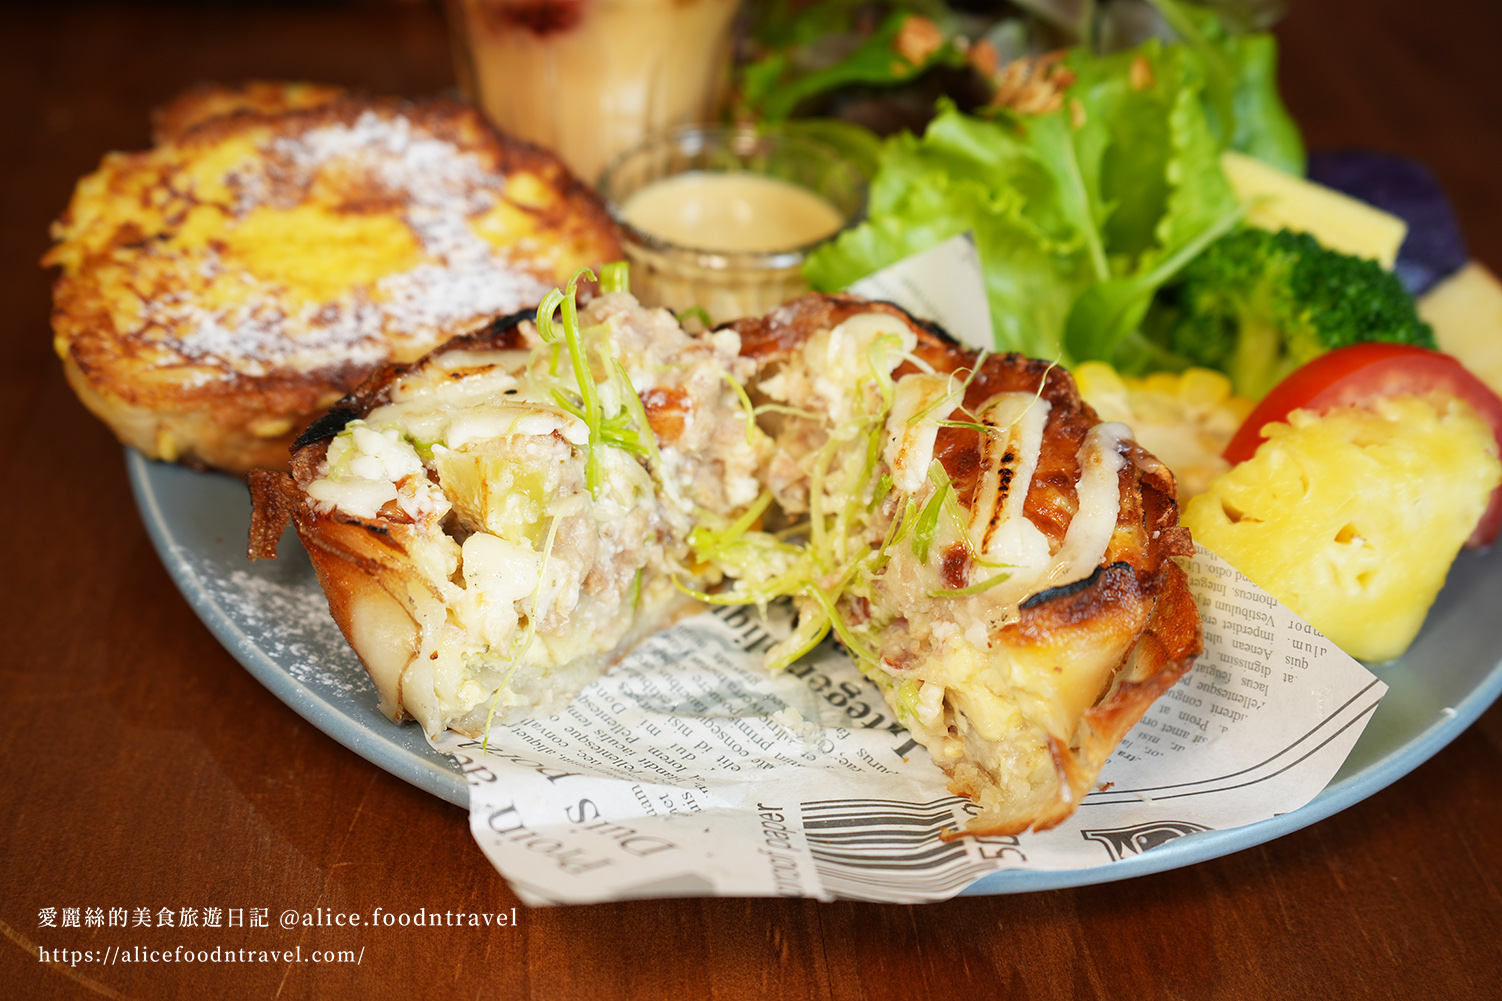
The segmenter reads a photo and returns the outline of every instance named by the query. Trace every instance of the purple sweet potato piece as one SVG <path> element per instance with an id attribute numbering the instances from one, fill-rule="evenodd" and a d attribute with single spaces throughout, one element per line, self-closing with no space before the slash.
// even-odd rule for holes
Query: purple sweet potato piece
<path id="1" fill-rule="evenodd" d="M 1465 264 L 1469 257 L 1461 229 L 1446 195 L 1429 169 L 1419 162 L 1391 154 L 1357 150 L 1313 152 L 1308 159 L 1308 179 L 1343 192 L 1406 220 L 1409 230 L 1397 256 L 1395 272 L 1411 295 L 1418 296 Z"/>

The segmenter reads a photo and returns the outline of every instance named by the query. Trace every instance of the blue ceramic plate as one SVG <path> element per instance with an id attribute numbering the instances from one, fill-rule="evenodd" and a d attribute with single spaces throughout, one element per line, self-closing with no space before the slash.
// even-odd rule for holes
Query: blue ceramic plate
<path id="1" fill-rule="evenodd" d="M 128 470 L 141 515 L 162 560 L 195 612 L 228 650 L 275 695 L 325 733 L 381 768 L 457 805 L 467 807 L 467 789 L 452 761 L 430 749 L 417 726 L 393 726 L 377 709 L 373 686 L 331 619 L 307 557 L 289 530 L 278 560 L 253 562 L 245 557 L 250 504 L 246 487 L 236 479 L 148 461 L 138 453 L 127 449 Z M 1323 819 L 1377 792 L 1424 762 L 1471 724 L 1502 692 L 1502 616 L 1496 615 L 1496 595 L 1502 594 L 1502 545 L 1487 554 L 1463 554 L 1417 641 L 1404 658 L 1375 669 L 1390 690 L 1333 782 L 1303 809 L 1242 828 L 1191 835 L 1104 867 L 1070 871 L 993 873 L 966 893 L 1026 892 L 1110 881 L 1179 867 L 1255 846 Z"/>

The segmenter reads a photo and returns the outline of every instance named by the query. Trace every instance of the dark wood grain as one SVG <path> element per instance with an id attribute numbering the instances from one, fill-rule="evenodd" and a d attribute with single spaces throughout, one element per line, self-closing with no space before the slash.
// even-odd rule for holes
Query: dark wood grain
<path id="1" fill-rule="evenodd" d="M 1423 767 L 1363 803 L 1310 828 L 1237 855 L 1164 874 L 1086 888 L 913 907 L 758 900 L 665 901 L 528 911 L 510 928 L 38 928 L 43 907 L 229 908 L 342 912 L 508 910 L 518 902 L 472 842 L 464 813 L 375 768 L 305 723 L 245 673 L 196 619 L 157 560 L 130 497 L 119 446 L 68 392 L 50 348 L 48 279 L 35 263 L 74 182 L 107 150 L 145 145 L 148 108 L 199 78 L 305 77 L 415 96 L 451 85 L 447 41 L 438 11 L 429 5 L 29 5 L 0 8 L 0 314 L 7 360 L 0 372 L 0 574 L 4 728 L 0 732 L 0 996 L 28 998 L 874 998 L 1150 999 L 1487 998 L 1501 996 L 1502 709 L 1495 708 Z M 1297 0 L 1282 27 L 1285 91 L 1312 145 L 1390 148 L 1429 161 L 1452 193 L 1476 255 L 1502 271 L 1502 88 L 1497 83 L 1502 6 L 1480 0 Z M 363 950 L 358 966 L 276 962 L 105 966 L 54 961 L 53 947 Z"/>

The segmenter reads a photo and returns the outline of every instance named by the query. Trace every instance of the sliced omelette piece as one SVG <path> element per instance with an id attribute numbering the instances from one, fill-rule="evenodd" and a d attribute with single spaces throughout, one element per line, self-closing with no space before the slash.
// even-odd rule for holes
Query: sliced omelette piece
<path id="1" fill-rule="evenodd" d="M 98 170 L 80 181 L 43 263 L 62 269 L 54 287 L 54 343 L 76 393 L 124 442 L 155 458 L 242 473 L 255 466 L 286 468 L 290 443 L 308 422 L 384 363 L 411 361 L 456 334 L 476 329 L 493 317 L 531 306 L 576 271 L 620 256 L 616 230 L 599 202 L 553 155 L 497 134 L 472 108 L 445 99 L 418 103 L 366 99 L 310 84 L 259 84 L 236 89 L 203 88 L 172 102 L 157 119 L 158 145 L 145 152 L 108 154 Z"/>
<path id="2" fill-rule="evenodd" d="M 1172 474 L 1134 441 L 1125 425 L 1100 423 L 1063 369 L 1017 355 L 976 355 L 889 305 L 845 296 L 809 295 L 760 318 L 733 323 L 758 371 L 748 386 L 775 446 L 762 473 L 789 524 L 776 534 L 747 532 L 710 553 L 737 582 L 715 600 L 757 602 L 791 594 L 801 617 L 792 637 L 768 656 L 774 668 L 790 662 L 833 630 L 911 732 L 950 776 L 950 788 L 980 805 L 965 833 L 1009 834 L 1054 826 L 1074 812 L 1110 753 L 1151 702 L 1180 678 L 1201 648 L 1200 622 L 1177 557 L 1193 553 L 1188 534 L 1178 526 Z M 796 532 L 803 548 L 790 558 L 786 541 Z"/>

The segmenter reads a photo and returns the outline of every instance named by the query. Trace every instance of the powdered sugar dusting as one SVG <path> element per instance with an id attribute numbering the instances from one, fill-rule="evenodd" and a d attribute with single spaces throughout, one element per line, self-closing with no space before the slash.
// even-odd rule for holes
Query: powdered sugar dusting
<path id="1" fill-rule="evenodd" d="M 290 308 L 291 299 L 279 285 L 241 269 L 211 242 L 195 271 L 210 288 L 221 285 L 242 290 L 229 306 L 205 307 L 215 297 L 178 293 L 147 298 L 141 323 L 160 347 L 190 361 L 214 359 L 220 367 L 252 377 L 283 367 L 306 371 L 339 364 L 375 365 L 389 356 L 392 341 L 429 345 L 492 315 L 514 311 L 539 301 L 551 285 L 498 251 L 471 229 L 470 221 L 494 207 L 504 191 L 505 177 L 487 167 L 479 155 L 424 133 L 404 116 L 367 110 L 352 124 L 338 123 L 267 141 L 225 179 L 233 198 L 230 226 L 258 207 L 290 208 L 306 202 L 316 187 L 354 178 L 363 197 L 393 208 L 416 238 L 424 259 L 411 269 L 381 278 L 368 288 L 354 287 L 330 302 L 313 302 Z"/>
<path id="2" fill-rule="evenodd" d="M 294 580 L 283 581 L 241 569 L 202 575 L 202 584 L 232 622 L 254 638 L 259 649 L 300 683 L 348 694 L 372 691 L 367 675 L 329 613 L 326 597 L 310 574 Z"/>

